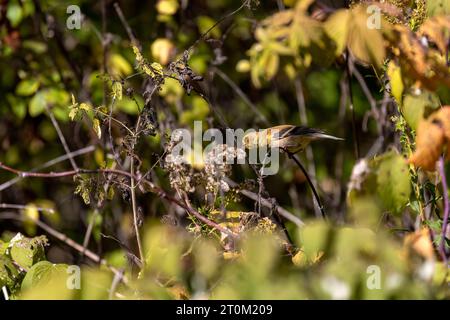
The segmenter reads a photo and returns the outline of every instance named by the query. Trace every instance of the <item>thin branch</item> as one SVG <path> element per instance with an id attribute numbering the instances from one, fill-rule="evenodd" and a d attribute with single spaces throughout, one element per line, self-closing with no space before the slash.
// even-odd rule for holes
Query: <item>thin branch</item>
<path id="1" fill-rule="evenodd" d="M 321 213 L 323 218 L 326 219 L 326 215 L 322 204 L 320 200 L 320 198 L 316 190 L 314 185 L 309 176 L 306 170 L 300 162 L 295 156 L 294 154 L 287 152 L 288 156 L 295 162 L 302 171 L 306 178 L 312 190 L 315 197 Z"/>
<path id="2" fill-rule="evenodd" d="M 442 224 L 442 233 L 441 238 L 442 236 L 441 242 L 439 247 L 439 251 L 444 262 L 446 266 L 448 262 L 446 250 L 446 238 L 447 228 L 449 216 L 449 208 L 448 187 L 445 172 L 445 162 L 444 157 L 440 157 L 438 167 L 439 165 L 439 172 L 441 176 L 442 189 L 442 193 L 444 201 L 444 212 Z"/>
<path id="3" fill-rule="evenodd" d="M 118 271 L 120 272 L 115 274 L 112 282 L 111 287 L 109 291 L 109 300 L 113 300 L 118 284 L 119 286 L 120 281 L 124 274 L 124 270 L 120 270 Z"/>
<path id="4" fill-rule="evenodd" d="M 371 110 L 374 117 L 376 121 L 377 130 L 380 135 L 382 134 L 382 127 L 384 122 L 384 118 L 381 117 L 380 114 L 379 110 L 377 108 L 377 102 L 373 96 L 372 95 L 363 77 L 359 71 L 355 66 L 352 59 L 349 60 L 350 66 L 350 73 L 354 75 L 357 80 L 371 107 Z"/>
<path id="5" fill-rule="evenodd" d="M 3 209 L 13 209 L 24 210 L 31 207 L 29 205 L 10 204 L 4 203 L 0 203 L 0 208 Z M 34 209 L 40 212 L 44 212 L 55 213 L 55 210 L 51 208 L 36 207 L 32 207 Z"/>
<path id="6" fill-rule="evenodd" d="M 71 152 L 69 148 L 65 138 L 57 121 L 53 114 L 53 112 L 48 108 L 47 107 L 47 111 L 50 117 L 52 123 L 54 127 L 63 146 L 66 153 L 69 157 L 69 160 L 74 170 L 78 170 L 78 167 L 75 161 L 71 155 Z"/>
<path id="7" fill-rule="evenodd" d="M 99 199 L 97 203 L 97 207 L 94 211 L 93 215 L 91 218 L 91 220 L 88 225 L 83 242 L 83 247 L 87 249 L 92 232 L 97 216 L 99 213 L 99 208 L 102 206 L 103 200 Z M 107 193 L 110 186 L 112 176 L 108 176 L 106 183 L 104 186 L 104 192 Z M 115 164 L 113 164 L 113 169 L 115 166 Z"/>
<path id="8" fill-rule="evenodd" d="M 188 55 L 191 54 L 192 51 L 198 44 L 199 43 L 204 40 L 207 35 L 215 28 L 227 19 L 240 12 L 244 7 L 248 7 L 249 6 L 251 1 L 249 0 L 244 0 L 241 5 L 235 10 L 234 11 L 227 14 L 221 18 L 207 30 L 189 47 L 187 51 Z"/>
<path id="9" fill-rule="evenodd" d="M 299 113 L 300 121 L 303 126 L 307 126 L 308 124 L 306 109 L 306 105 L 303 91 L 303 87 L 302 82 L 299 75 L 295 80 L 296 97 Z M 311 179 L 314 185 L 317 183 L 316 178 L 316 170 L 314 160 L 314 156 L 312 148 L 309 144 L 305 150 L 306 154 L 306 157 L 308 161 L 307 166 L 308 166 L 308 170 L 311 174 Z M 318 218 L 322 213 L 318 210 L 318 204 L 313 194 L 314 211 Z"/>
<path id="10" fill-rule="evenodd" d="M 356 130 L 356 123 L 354 107 L 353 94 L 353 92 L 351 84 L 352 75 L 351 64 L 351 54 L 349 50 L 347 48 L 346 56 L 347 64 L 346 62 L 347 83 L 347 87 L 349 99 L 349 107 L 351 112 L 352 122 L 352 128 L 353 140 L 354 144 L 355 158 L 358 159 L 360 158 L 360 154 L 359 141 Z"/>
<path id="11" fill-rule="evenodd" d="M 39 170 L 45 169 L 52 166 L 67 160 L 71 157 L 75 157 L 89 153 L 94 151 L 95 150 L 95 146 L 89 146 L 84 148 L 83 148 L 73 152 L 58 157 L 49 161 L 48 161 L 41 165 L 35 168 L 30 171 L 31 173 L 35 172 Z M 24 178 L 20 176 L 12 179 L 0 185 L 0 191 L 2 191 L 12 186 L 17 183 Z"/>
<path id="12" fill-rule="evenodd" d="M 275 208 L 279 214 L 299 227 L 301 227 L 305 225 L 305 223 L 299 218 L 280 206 L 276 205 Z M 254 201 L 258 201 L 258 194 L 255 193 L 251 191 L 243 189 L 242 189 L 238 191 L 240 193 L 246 197 Z M 263 198 L 261 198 L 261 204 L 267 208 L 271 208 L 274 207 L 272 202 L 267 199 Z M 225 178 L 226 183 L 232 187 L 233 188 L 238 186 L 238 183 L 228 178 Z"/>
<path id="13" fill-rule="evenodd" d="M 245 93 L 241 90 L 239 86 L 238 86 L 223 72 L 219 69 L 218 68 L 214 68 L 214 72 L 226 82 L 241 98 L 261 120 L 265 125 L 269 126 L 269 122 L 262 112 L 260 112 L 257 106 L 252 103 Z"/>
<path id="14" fill-rule="evenodd" d="M 140 235 L 139 229 L 138 216 L 136 202 L 136 196 L 134 172 L 134 159 L 131 155 L 130 173 L 131 177 L 131 188 L 130 186 L 132 204 L 133 218 L 134 226 L 136 237 L 139 253 L 140 259 L 143 266 L 145 265 L 145 259 L 142 245 Z"/>
<path id="15" fill-rule="evenodd" d="M 15 174 L 22 178 L 34 177 L 37 178 L 58 178 L 72 176 L 79 174 L 97 174 L 102 173 L 106 174 L 111 173 L 131 177 L 130 173 L 125 171 L 112 169 L 82 169 L 67 171 L 46 173 L 21 171 L 7 166 L 0 162 L 0 168 Z"/>
<path id="16" fill-rule="evenodd" d="M 22 171 L 9 167 L 5 165 L 0 162 L 0 168 L 10 172 L 18 175 L 23 178 L 27 177 L 46 178 L 58 178 L 72 176 L 79 174 L 97 174 L 101 173 L 106 174 L 110 173 L 129 177 L 130 178 L 132 177 L 131 173 L 126 171 L 111 169 L 97 169 L 93 170 L 83 169 L 68 171 L 50 173 L 28 172 Z M 181 202 L 174 198 L 170 196 L 162 189 L 147 180 L 141 181 L 150 187 L 151 191 L 159 196 L 168 200 L 176 204 L 190 213 L 206 224 L 222 232 L 234 237 L 237 236 L 236 234 L 203 216 L 192 208 L 190 208 Z M 133 176 L 135 180 L 138 180 L 136 176 Z M 131 191 L 132 190 L 136 189 L 130 187 Z M 81 249 L 83 247 L 80 245 Z"/>
<path id="17" fill-rule="evenodd" d="M 115 1 L 114 6 L 115 10 L 123 26 L 126 31 L 129 38 L 133 45 L 140 47 L 138 46 L 140 46 L 139 42 L 134 35 L 132 30 L 125 18 L 125 17 L 118 3 L 116 2 Z"/>
<path id="18" fill-rule="evenodd" d="M 32 219 L 36 224 L 50 235 L 63 242 L 67 245 L 78 251 L 83 253 L 83 254 L 94 262 L 98 263 L 105 266 L 109 269 L 115 274 L 119 274 L 121 272 L 114 267 L 109 265 L 108 262 L 93 252 L 89 250 L 85 250 L 82 245 L 79 244 L 70 238 L 66 235 L 52 228 L 52 227 L 37 219 Z M 30 218 L 22 216 L 18 214 L 10 212 L 4 212 L 0 214 L 0 219 L 10 219 L 12 220 L 23 221 Z M 126 276 L 122 275 L 121 280 L 126 284 L 129 282 Z"/>
<path id="19" fill-rule="evenodd" d="M 184 205 L 179 201 L 165 194 L 165 198 L 171 201 L 185 209 L 188 213 L 194 216 L 201 221 L 212 228 L 217 230 L 228 235 L 234 239 L 238 238 L 238 235 L 227 228 L 223 227 L 215 222 L 209 219 L 202 215 L 196 210 L 188 203 L 187 199 L 184 199 L 185 203 Z"/>

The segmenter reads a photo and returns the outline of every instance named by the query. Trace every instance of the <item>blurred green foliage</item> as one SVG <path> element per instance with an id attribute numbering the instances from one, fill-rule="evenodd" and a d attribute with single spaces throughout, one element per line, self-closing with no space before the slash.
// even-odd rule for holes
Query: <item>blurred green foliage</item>
<path id="1" fill-rule="evenodd" d="M 417 125 L 434 110 L 449 103 L 447 62 L 435 44 L 424 46 L 418 39 L 421 26 L 434 17 L 448 18 L 449 8 L 445 1 L 387 1 L 412 13 L 406 17 L 395 17 L 383 12 L 383 23 L 390 22 L 386 28 L 367 31 L 365 7 L 352 0 L 352 9 L 342 7 L 344 1 L 324 1 L 331 12 L 323 12 L 311 1 L 195 1 L 162 0 L 154 1 L 117 1 L 127 23 L 122 22 L 113 4 L 106 1 L 53 1 L 9 0 L 0 13 L 0 162 L 21 171 L 62 172 L 84 168 L 84 172 L 51 179 L 28 178 L 0 168 L 0 289 L 4 287 L 13 299 L 450 299 L 448 267 L 437 250 L 442 242 L 449 249 L 448 237 L 442 239 L 443 193 L 437 172 L 426 173 L 405 161 L 414 152 Z M 263 178 L 264 188 L 260 187 L 257 172 L 251 166 L 234 166 L 217 173 L 238 181 L 238 186 L 219 185 L 220 192 L 207 192 L 209 177 L 204 164 L 169 167 L 166 155 L 170 146 L 170 134 L 177 128 L 192 129 L 194 120 L 203 121 L 203 127 L 263 128 L 286 123 L 316 127 L 344 138 L 346 142 L 314 144 L 304 157 L 326 204 L 329 222 L 314 221 L 314 205 L 302 174 L 283 156 L 279 175 Z M 306 222 L 301 228 L 289 220 L 283 221 L 293 241 L 289 243 L 274 212 L 275 203 Z M 81 30 L 71 30 L 66 27 L 68 5 L 78 5 L 83 13 Z M 237 240 L 193 216 L 184 204 L 192 206 L 199 214 L 238 234 Z M 136 228 L 143 233 L 143 262 L 136 255 Z M 91 150 L 66 161 L 54 161 L 69 152 L 93 146 Z M 255 205 L 259 195 L 276 202 L 261 209 Z M 436 29 L 429 41 L 448 37 L 448 32 Z M 134 196 L 129 185 L 134 172 L 138 178 Z M 180 185 L 195 186 L 188 191 L 175 187 Z M 424 53 L 410 56 L 410 47 Z M 114 170 L 127 171 L 127 176 L 115 175 Z M 245 198 L 245 192 L 254 194 L 253 202 Z M 360 158 L 355 157 L 355 145 L 359 148 Z M 169 195 L 153 188 L 156 184 Z"/>

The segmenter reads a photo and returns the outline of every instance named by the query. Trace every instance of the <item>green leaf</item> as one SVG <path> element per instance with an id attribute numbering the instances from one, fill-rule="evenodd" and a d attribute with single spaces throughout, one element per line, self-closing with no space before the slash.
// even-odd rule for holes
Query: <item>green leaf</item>
<path id="1" fill-rule="evenodd" d="M 40 91 L 31 99 L 28 110 L 30 115 L 33 117 L 35 117 L 39 115 L 45 111 L 46 107 L 46 96 L 45 91 Z"/>
<path id="2" fill-rule="evenodd" d="M 196 18 L 197 22 L 197 25 L 199 29 L 201 34 L 203 34 L 207 32 L 216 22 L 216 21 L 211 18 L 207 16 L 200 16 Z M 216 38 L 220 38 L 221 34 L 221 32 L 218 26 L 216 26 L 216 27 L 209 31 L 209 36 L 212 37 Z"/>
<path id="3" fill-rule="evenodd" d="M 430 92 L 424 91 L 420 95 L 406 94 L 403 100 L 402 112 L 408 124 L 412 129 L 416 130 L 418 124 L 421 119 L 425 116 L 428 111 L 438 108 L 440 105 L 439 99 L 437 95 Z"/>
<path id="4" fill-rule="evenodd" d="M 0 240 L 0 256 L 5 254 L 7 249 L 9 245 L 9 243 L 7 242 L 3 242 L 5 241 Z"/>
<path id="5" fill-rule="evenodd" d="M 309 224 L 299 230 L 300 235 L 299 240 L 298 246 L 303 248 L 305 254 L 308 259 L 315 257 L 320 251 L 325 251 L 326 249 L 330 228 L 326 223 L 320 222 Z"/>
<path id="6" fill-rule="evenodd" d="M 26 80 L 22 80 L 18 85 L 16 88 L 16 94 L 22 96 L 29 96 L 33 94 L 38 90 L 39 86 L 40 85 L 38 81 L 33 79 L 28 79 Z"/>
<path id="7" fill-rule="evenodd" d="M 17 95 L 12 94 L 8 94 L 7 93 L 6 98 L 8 102 L 9 103 L 13 113 L 18 117 L 16 118 L 22 119 L 26 116 L 27 110 L 27 106 L 24 99 L 16 96 Z"/>
<path id="8" fill-rule="evenodd" d="M 45 255 L 44 246 L 47 242 L 47 239 L 43 236 L 32 238 L 28 238 L 24 237 L 19 233 L 11 240 L 10 244 L 11 248 L 10 250 L 11 258 L 23 268 L 28 268 L 30 267 L 39 261 L 45 259 Z"/>
<path id="9" fill-rule="evenodd" d="M 139 112 L 138 105 L 137 107 L 136 102 L 132 99 L 126 96 L 124 96 L 122 100 L 117 102 L 115 106 L 117 109 L 131 115 L 137 115 Z M 143 105 L 143 100 L 139 97 L 137 95 L 136 99 L 139 105 Z"/>
<path id="10" fill-rule="evenodd" d="M 91 268 L 83 268 L 81 275 L 81 288 L 80 299 L 85 300 L 104 300 L 108 299 L 112 280 L 112 273 L 104 270 L 95 269 Z"/>
<path id="11" fill-rule="evenodd" d="M 75 274 L 73 275 L 69 272 L 68 265 L 64 264 L 53 264 L 47 261 L 41 261 L 33 266 L 27 273 L 21 285 L 22 293 L 20 298 L 24 300 L 42 300 L 46 299 L 53 300 L 57 299 L 68 300 L 74 298 L 74 294 L 79 292 L 70 287 L 71 283 L 71 277 L 78 276 Z"/>
<path id="12" fill-rule="evenodd" d="M 53 111 L 58 120 L 67 121 L 68 117 L 67 106 L 70 102 L 70 95 L 66 91 L 59 89 L 53 88 L 41 90 L 36 93 L 30 101 L 28 108 L 29 114 L 33 117 L 39 116 L 41 114 L 45 111 L 47 106 L 54 107 Z"/>
<path id="13" fill-rule="evenodd" d="M 429 17 L 439 15 L 446 15 L 450 14 L 450 1 L 446 0 L 429 0 L 431 1 L 426 1 L 427 9 L 427 13 Z"/>
<path id="14" fill-rule="evenodd" d="M 380 160 L 377 173 L 377 190 L 382 201 L 386 209 L 396 213 L 406 205 L 409 199 L 411 191 L 410 177 L 408 165 L 406 161 L 402 156 L 392 152 L 390 152 L 382 157 Z"/>
<path id="15" fill-rule="evenodd" d="M 14 266 L 13 262 L 8 256 L 1 254 L 0 257 L 0 290 L 3 286 L 7 286 L 8 288 L 12 288 L 17 280 L 17 278 L 19 274 L 18 270 Z"/>
<path id="16" fill-rule="evenodd" d="M 23 290 L 45 284 L 49 282 L 52 278 L 59 275 L 63 275 L 68 276 L 66 271 L 68 266 L 65 264 L 54 264 L 50 262 L 46 261 L 40 261 L 34 265 L 27 273 L 22 283 L 21 287 Z"/>
<path id="17" fill-rule="evenodd" d="M 23 16 L 23 12 L 22 8 L 18 2 L 16 1 L 11 1 L 8 6 L 6 16 L 10 22 L 12 27 L 16 27 L 19 25 L 22 20 Z"/>
<path id="18" fill-rule="evenodd" d="M 34 40 L 24 40 L 22 44 L 23 48 L 30 50 L 37 54 L 42 54 L 46 52 L 47 50 L 47 44 L 43 42 Z"/>

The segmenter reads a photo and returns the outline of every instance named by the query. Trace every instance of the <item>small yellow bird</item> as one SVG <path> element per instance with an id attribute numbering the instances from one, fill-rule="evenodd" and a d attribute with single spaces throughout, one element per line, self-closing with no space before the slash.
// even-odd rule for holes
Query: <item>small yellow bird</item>
<path id="1" fill-rule="evenodd" d="M 290 154 L 294 154 L 303 151 L 308 146 L 310 142 L 321 139 L 344 140 L 344 139 L 329 135 L 320 129 L 316 129 L 303 126 L 285 125 L 279 125 L 256 132 L 251 132 L 245 135 L 242 141 L 245 148 L 250 149 L 260 147 L 269 146 L 273 148 L 278 148 Z"/>

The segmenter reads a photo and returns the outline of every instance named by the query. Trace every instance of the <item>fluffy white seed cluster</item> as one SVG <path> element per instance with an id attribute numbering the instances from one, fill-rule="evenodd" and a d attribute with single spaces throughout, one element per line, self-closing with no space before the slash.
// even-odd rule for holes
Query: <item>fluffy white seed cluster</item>
<path id="1" fill-rule="evenodd" d="M 231 164 L 235 163 L 235 159 L 241 160 L 245 158 L 246 155 L 244 150 L 229 146 L 225 144 L 220 144 L 213 147 L 206 155 L 204 160 L 206 177 L 206 188 L 208 192 L 216 193 L 220 191 L 227 192 L 230 188 L 228 184 L 223 180 L 231 171 Z"/>

